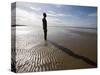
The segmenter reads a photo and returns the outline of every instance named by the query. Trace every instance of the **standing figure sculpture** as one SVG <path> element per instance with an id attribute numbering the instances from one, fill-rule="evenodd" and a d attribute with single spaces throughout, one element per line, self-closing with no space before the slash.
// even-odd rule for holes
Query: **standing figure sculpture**
<path id="1" fill-rule="evenodd" d="M 42 18 L 43 25 L 44 35 L 44 39 L 46 42 L 47 38 L 47 24 L 46 15 L 47 17 L 46 13 L 43 13 L 43 20 Z"/>

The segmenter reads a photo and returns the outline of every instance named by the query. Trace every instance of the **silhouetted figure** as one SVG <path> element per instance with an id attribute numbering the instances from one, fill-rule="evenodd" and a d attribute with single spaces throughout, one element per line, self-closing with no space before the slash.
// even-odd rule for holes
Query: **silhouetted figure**
<path id="1" fill-rule="evenodd" d="M 46 13 L 43 13 L 43 19 L 42 20 L 43 24 L 44 36 L 44 40 L 47 40 L 47 24 L 46 15 L 47 17 Z"/>

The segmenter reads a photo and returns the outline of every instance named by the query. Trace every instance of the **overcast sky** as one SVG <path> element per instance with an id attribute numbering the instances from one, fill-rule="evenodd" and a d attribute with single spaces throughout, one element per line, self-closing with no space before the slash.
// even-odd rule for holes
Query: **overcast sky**
<path id="1" fill-rule="evenodd" d="M 95 7 L 78 6 L 74 6 L 54 4 L 45 4 L 37 3 L 21 2 L 17 2 L 16 5 L 16 24 L 23 25 L 39 26 L 42 26 L 42 21 L 43 15 L 42 17 L 43 12 L 46 12 L 47 14 L 47 18 L 48 26 L 72 26 L 77 27 L 75 26 L 82 27 L 96 27 L 97 25 L 97 8 Z M 15 12 L 15 8 L 13 8 L 12 13 L 12 17 L 14 17 L 13 13 L 15 13 L 14 10 Z"/>

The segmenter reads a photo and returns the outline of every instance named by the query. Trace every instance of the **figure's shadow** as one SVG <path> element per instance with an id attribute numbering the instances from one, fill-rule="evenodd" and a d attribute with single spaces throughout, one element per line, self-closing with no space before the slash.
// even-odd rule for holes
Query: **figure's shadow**
<path id="1" fill-rule="evenodd" d="M 48 42 L 49 42 L 61 50 L 65 52 L 69 55 L 75 58 L 82 60 L 87 63 L 96 67 L 97 67 L 97 64 L 88 58 L 84 56 L 79 55 L 75 53 L 71 50 L 62 46 L 57 44 L 58 43 L 51 42 L 53 41 L 48 40 Z"/>

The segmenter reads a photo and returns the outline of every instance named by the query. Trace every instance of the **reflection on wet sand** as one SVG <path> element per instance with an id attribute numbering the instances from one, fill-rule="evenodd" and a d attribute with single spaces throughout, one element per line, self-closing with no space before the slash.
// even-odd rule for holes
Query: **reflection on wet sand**
<path id="1" fill-rule="evenodd" d="M 13 65 L 16 64 L 16 72 L 31 72 L 44 71 L 61 70 L 72 69 L 89 68 L 93 68 L 97 67 L 96 61 L 94 61 L 94 58 L 96 58 L 95 55 L 96 54 L 92 55 L 94 57 L 92 60 L 91 58 L 91 54 L 89 55 L 88 56 L 86 52 L 84 52 L 88 50 L 90 52 L 88 49 L 91 49 L 91 53 L 92 52 L 95 53 L 96 53 L 96 49 L 95 45 L 92 49 L 90 47 L 83 49 L 87 46 L 85 45 L 83 45 L 84 44 L 82 39 L 90 40 L 88 39 L 91 38 L 87 36 L 83 35 L 83 37 L 81 34 L 81 36 L 76 33 L 69 33 L 71 32 L 65 29 L 61 30 L 55 30 L 48 31 L 48 40 L 44 42 L 42 30 L 38 28 L 34 30 L 31 29 L 30 31 L 26 28 L 17 28 L 16 32 L 16 59 L 15 61 L 12 57 L 13 62 L 14 61 L 16 62 L 11 64 Z M 82 42 L 82 46 L 83 47 L 75 48 L 74 49 L 74 45 L 73 44 L 77 45 L 80 44 L 80 47 Z M 92 40 L 91 42 L 95 42 L 95 39 L 96 35 L 92 35 Z M 12 43 L 14 40 L 14 34 L 12 34 Z M 77 43 L 73 42 L 75 41 L 74 39 L 76 36 Z M 15 50 L 15 49 L 12 48 L 12 50 Z M 89 44 L 91 45 L 93 43 Z M 26 33 L 23 32 L 25 31 Z M 77 41 L 79 40 L 80 42 Z M 28 34 L 27 32 L 28 30 Z M 67 34 L 67 38 L 66 36 Z M 80 48 L 80 52 L 79 50 Z M 12 54 L 14 54 L 13 52 Z M 21 32 L 23 33 L 20 33 Z M 84 53 L 81 53 L 82 52 Z"/>

